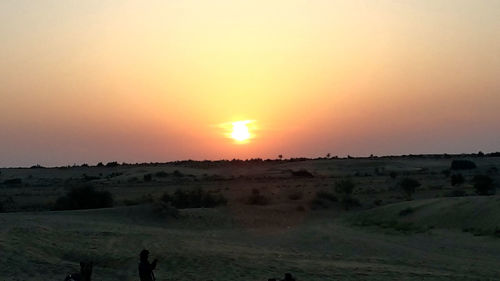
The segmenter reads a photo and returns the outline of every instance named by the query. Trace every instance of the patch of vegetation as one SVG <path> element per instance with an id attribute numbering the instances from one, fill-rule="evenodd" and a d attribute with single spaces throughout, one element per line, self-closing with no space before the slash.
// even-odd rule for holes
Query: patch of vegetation
<path id="1" fill-rule="evenodd" d="M 179 218 L 180 213 L 178 209 L 171 204 L 171 202 L 157 201 L 153 206 L 153 212 L 158 215 L 164 217 L 170 217 Z"/>
<path id="2" fill-rule="evenodd" d="M 151 182 L 152 180 L 152 174 L 145 174 L 143 177 L 144 182 Z"/>
<path id="3" fill-rule="evenodd" d="M 330 208 L 333 202 L 337 202 L 339 201 L 336 195 L 333 193 L 326 191 L 322 190 L 317 192 L 314 199 L 311 202 L 311 208 L 316 210 L 319 209 L 326 209 Z"/>
<path id="4" fill-rule="evenodd" d="M 412 178 L 405 178 L 399 182 L 399 187 L 402 192 L 406 195 L 408 199 L 412 199 L 412 196 L 415 192 L 417 187 L 421 186 L 420 182 Z"/>
<path id="5" fill-rule="evenodd" d="M 117 162 L 115 161 L 114 161 L 110 162 L 109 162 L 104 166 L 109 167 L 117 167 L 121 165 Z"/>
<path id="6" fill-rule="evenodd" d="M 294 192 L 288 195 L 288 198 L 291 200 L 299 200 L 303 198 L 303 192 L 299 191 L 295 191 L 297 192 Z"/>
<path id="7" fill-rule="evenodd" d="M 413 213 L 414 213 L 415 210 L 413 208 L 409 207 L 407 208 L 406 208 L 402 210 L 399 212 L 399 216 L 407 216 Z"/>
<path id="8" fill-rule="evenodd" d="M 54 210 L 73 210 L 84 209 L 107 208 L 113 206 L 113 198 L 111 193 L 107 191 L 97 191 L 92 185 L 87 185 L 82 187 L 73 187 L 67 194 L 63 196 L 58 198 L 54 205 Z"/>
<path id="9" fill-rule="evenodd" d="M 451 177 L 450 182 L 451 180 L 451 185 L 454 186 L 463 184 L 465 181 L 465 179 L 462 174 L 458 173 L 459 174 L 453 174 Z"/>
<path id="10" fill-rule="evenodd" d="M 253 188 L 249 197 L 247 201 L 248 204 L 253 205 L 259 205 L 261 206 L 268 205 L 270 200 L 266 197 L 262 195 L 258 189 L 254 188 Z"/>
<path id="11" fill-rule="evenodd" d="M 182 177 L 185 175 L 183 173 L 177 170 L 176 170 L 173 172 L 173 176 L 176 177 Z"/>
<path id="12" fill-rule="evenodd" d="M 451 169 L 454 170 L 465 170 L 474 169 L 477 167 L 475 163 L 469 160 L 453 160 L 451 164 Z"/>
<path id="13" fill-rule="evenodd" d="M 493 183 L 493 179 L 490 177 L 486 175 L 475 175 L 473 179 L 474 184 L 474 188 L 477 194 L 482 195 L 492 195 L 496 193 L 496 189 Z"/>
<path id="14" fill-rule="evenodd" d="M 164 171 L 160 171 L 156 173 L 155 174 L 156 177 L 163 178 L 168 177 L 168 173 Z"/>
<path id="15" fill-rule="evenodd" d="M 153 202 L 153 198 L 151 194 L 146 194 L 148 195 L 142 195 L 144 196 L 134 199 L 125 199 L 123 202 L 124 205 L 128 206 L 141 205 L 139 204 L 151 203 Z"/>
<path id="16" fill-rule="evenodd" d="M 338 181 L 335 185 L 335 192 L 341 196 L 341 202 L 344 207 L 344 209 L 348 210 L 353 207 L 357 207 L 361 205 L 358 199 L 352 197 L 352 194 L 354 190 L 355 186 L 354 182 L 349 179 L 345 179 Z"/>
<path id="17" fill-rule="evenodd" d="M 18 178 L 13 178 L 15 179 L 10 179 L 4 180 L 3 184 L 8 185 L 21 185 L 22 183 L 22 179 Z"/>
<path id="18" fill-rule="evenodd" d="M 196 188 L 198 189 L 186 190 L 178 189 L 171 195 L 165 192 L 161 198 L 163 202 L 169 203 L 176 208 L 180 209 L 191 208 L 212 208 L 221 205 L 227 204 L 227 200 L 224 196 L 220 195 L 213 195 L 212 193 L 205 191 L 200 188 Z"/>
<path id="19" fill-rule="evenodd" d="M 451 191 L 446 193 L 444 196 L 447 197 L 462 197 L 467 195 L 466 191 L 462 189 L 455 189 Z"/>
<path id="20" fill-rule="evenodd" d="M 308 178 L 312 178 L 315 176 L 312 173 L 304 169 L 300 169 L 302 170 L 294 171 L 292 169 L 291 174 L 295 177 Z"/>
<path id="21" fill-rule="evenodd" d="M 375 226 L 384 229 L 391 229 L 401 233 L 406 234 L 422 233 L 427 231 L 433 228 L 432 226 L 420 227 L 411 222 L 408 222 L 396 220 L 379 220 L 381 221 L 375 220 L 366 219 L 358 222 L 353 223 L 354 225 L 359 226 Z"/>

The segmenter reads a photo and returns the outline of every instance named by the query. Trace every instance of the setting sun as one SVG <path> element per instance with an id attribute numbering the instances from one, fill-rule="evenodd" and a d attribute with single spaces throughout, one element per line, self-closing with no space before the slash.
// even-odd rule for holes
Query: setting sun
<path id="1" fill-rule="evenodd" d="M 251 136 L 251 135 L 247 126 L 251 121 L 247 120 L 243 121 L 232 122 L 233 127 L 232 128 L 231 137 L 235 140 L 239 142 L 243 142 L 248 140 Z"/>

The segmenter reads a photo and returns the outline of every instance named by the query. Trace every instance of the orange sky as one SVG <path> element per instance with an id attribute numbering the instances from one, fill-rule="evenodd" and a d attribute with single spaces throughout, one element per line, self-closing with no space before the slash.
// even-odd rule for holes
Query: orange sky
<path id="1" fill-rule="evenodd" d="M 280 153 L 285 157 L 341 155 L 478 152 L 500 150 L 500 51 L 500 1 L 431 0 L 425 1 L 308 1 L 290 0 L 260 1 L 216 0 L 160 1 L 45 1 L 5 0 L 0 4 L 0 166 L 53 165 L 115 161 L 138 162 L 201 159 L 268 157 L 275 158 Z M 254 138 L 244 144 L 235 144 L 220 125 L 238 120 L 254 120 Z"/>

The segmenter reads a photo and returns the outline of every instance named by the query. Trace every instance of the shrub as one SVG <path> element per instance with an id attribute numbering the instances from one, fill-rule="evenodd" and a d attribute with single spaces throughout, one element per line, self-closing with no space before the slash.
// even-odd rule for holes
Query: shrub
<path id="1" fill-rule="evenodd" d="M 361 206 L 361 205 L 360 201 L 356 198 L 350 197 L 352 196 L 347 196 L 341 200 L 342 205 L 343 205 L 345 210 L 348 210 L 353 207 L 357 207 Z"/>
<path id="2" fill-rule="evenodd" d="M 300 191 L 296 191 L 298 192 L 294 192 L 288 195 L 288 198 L 291 200 L 298 200 L 302 198 L 303 197 L 303 193 Z"/>
<path id="3" fill-rule="evenodd" d="M 463 184 L 465 182 L 465 178 L 460 173 L 458 174 L 454 174 L 452 175 L 450 181 L 451 179 L 451 185 L 454 186 Z"/>
<path id="4" fill-rule="evenodd" d="M 137 205 L 146 203 L 150 203 L 153 202 L 153 198 L 151 194 L 146 194 L 148 195 L 142 195 L 144 196 L 134 199 L 126 199 L 123 201 L 124 205 L 129 206 Z"/>
<path id="5" fill-rule="evenodd" d="M 475 189 L 477 194 L 482 195 L 491 195 L 496 193 L 496 190 L 493 184 L 493 182 L 492 178 L 486 175 L 475 175 L 473 179 Z"/>
<path id="6" fill-rule="evenodd" d="M 152 180 L 152 174 L 145 174 L 143 177 L 144 182 L 151 182 Z"/>
<path id="7" fill-rule="evenodd" d="M 3 183 L 6 185 L 21 185 L 22 183 L 22 179 L 18 178 L 13 178 L 15 179 L 9 179 L 4 181 Z"/>
<path id="8" fill-rule="evenodd" d="M 247 203 L 251 205 L 259 205 L 261 206 L 269 204 L 269 199 L 262 195 L 261 195 L 259 190 L 255 188 L 253 188 L 250 196 L 248 199 Z"/>
<path id="9" fill-rule="evenodd" d="M 466 191 L 461 189 L 456 189 L 454 190 L 453 190 L 449 192 L 444 195 L 446 197 L 461 197 L 466 196 Z"/>
<path id="10" fill-rule="evenodd" d="M 54 210 L 70 210 L 85 209 L 104 208 L 113 206 L 113 198 L 111 193 L 107 191 L 96 191 L 93 186 L 88 185 L 81 187 L 75 187 L 70 190 L 67 194 L 63 196 L 58 198 L 54 206 Z"/>
<path id="11" fill-rule="evenodd" d="M 400 189 L 406 194 L 409 199 L 411 199 L 413 194 L 415 193 L 417 187 L 421 186 L 420 182 L 414 179 L 410 178 L 404 178 L 399 184 Z"/>
<path id="12" fill-rule="evenodd" d="M 315 176 L 310 172 L 304 169 L 300 169 L 302 170 L 295 171 L 291 171 L 292 175 L 295 177 L 312 178 Z"/>
<path id="13" fill-rule="evenodd" d="M 392 179 L 395 179 L 398 175 L 398 173 L 394 171 L 391 171 L 390 174 L 389 174 Z"/>
<path id="14" fill-rule="evenodd" d="M 173 172 L 173 176 L 176 177 L 182 177 L 185 175 L 183 173 L 177 170 L 176 170 Z"/>
<path id="15" fill-rule="evenodd" d="M 399 216 L 406 216 L 411 214 L 414 213 L 414 209 L 410 207 L 409 207 L 405 209 L 404 209 L 399 212 Z"/>
<path id="16" fill-rule="evenodd" d="M 169 176 L 167 175 L 169 174 L 164 171 L 160 171 L 156 173 L 155 174 L 156 177 L 163 178 Z"/>
<path id="17" fill-rule="evenodd" d="M 335 195 L 335 194 L 325 191 L 320 191 L 316 193 L 316 198 L 320 199 L 324 199 L 328 201 L 334 202 L 338 202 L 338 198 Z"/>
<path id="18" fill-rule="evenodd" d="M 355 185 L 352 181 L 348 179 L 338 181 L 335 185 L 335 191 L 339 194 L 341 194 L 345 196 L 350 196 L 352 193 L 354 189 Z"/>
<path id="19" fill-rule="evenodd" d="M 187 191 L 178 188 L 172 195 L 164 193 L 161 199 L 164 202 L 170 203 L 173 206 L 179 209 L 190 208 L 212 208 L 221 205 L 227 204 L 226 198 L 221 195 L 214 195 L 211 193 L 204 191 L 200 188 Z"/>
<path id="20" fill-rule="evenodd" d="M 474 169 L 477 167 L 475 163 L 469 160 L 453 160 L 451 164 L 451 169 L 454 170 L 463 170 Z"/>
<path id="21" fill-rule="evenodd" d="M 112 162 L 108 162 L 106 165 L 106 167 L 117 167 L 119 166 L 118 162 L 114 161 Z"/>
<path id="22" fill-rule="evenodd" d="M 177 218 L 179 217 L 179 210 L 173 206 L 172 206 L 171 202 L 158 201 L 160 202 L 156 202 L 153 206 L 153 212 L 161 216 L 167 216 Z"/>
<path id="23" fill-rule="evenodd" d="M 4 203 L 0 202 L 0 213 L 6 212 L 5 211 L 5 210 L 3 206 L 3 204 Z"/>

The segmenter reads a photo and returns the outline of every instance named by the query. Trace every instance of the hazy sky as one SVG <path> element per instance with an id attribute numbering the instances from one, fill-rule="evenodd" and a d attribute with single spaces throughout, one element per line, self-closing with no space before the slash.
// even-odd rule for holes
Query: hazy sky
<path id="1" fill-rule="evenodd" d="M 302 156 L 391 154 L 500 151 L 500 1 L 454 0 L 376 1 L 295 0 L 253 1 L 224 0 L 152 1 L 68 1 L 1 0 L 0 6 L 0 166 L 55 165 L 114 161 L 139 162 L 197 159 L 272 157 L 282 154 L 286 157 Z M 222 124 L 239 120 L 252 120 L 254 139 L 244 144 L 237 144 L 226 136 Z"/>

